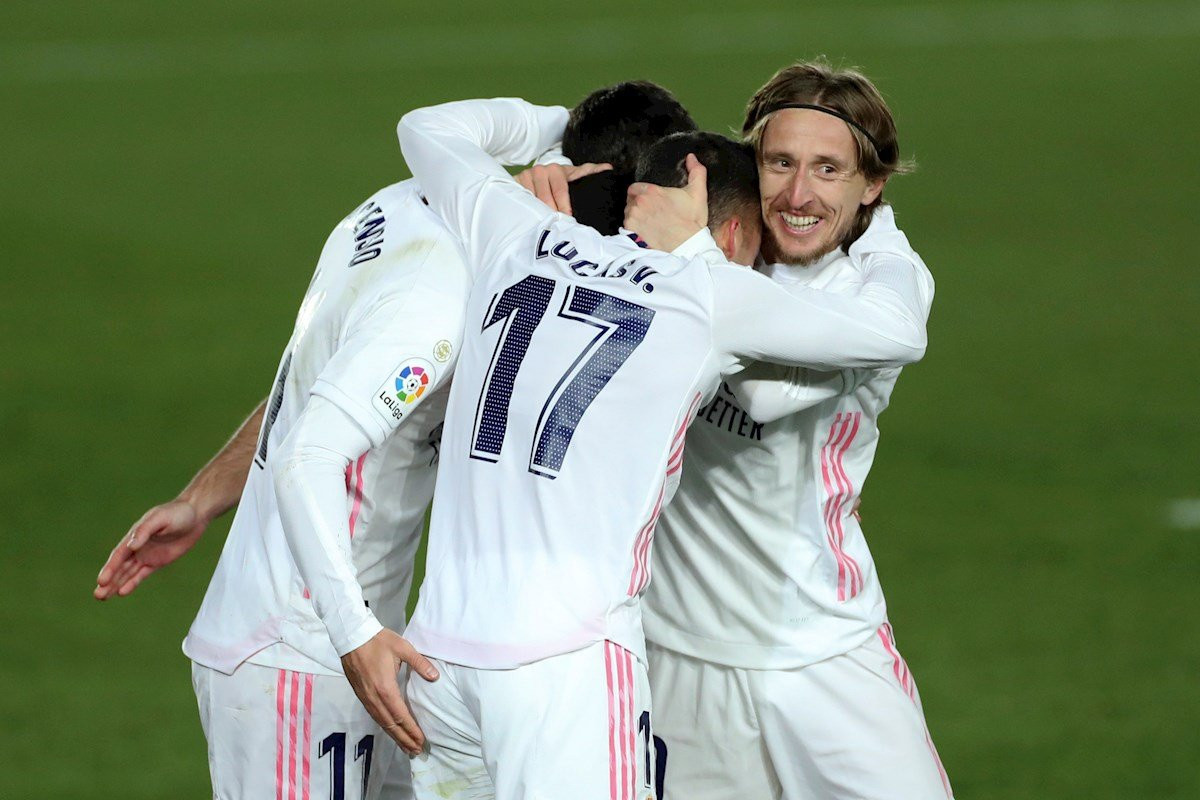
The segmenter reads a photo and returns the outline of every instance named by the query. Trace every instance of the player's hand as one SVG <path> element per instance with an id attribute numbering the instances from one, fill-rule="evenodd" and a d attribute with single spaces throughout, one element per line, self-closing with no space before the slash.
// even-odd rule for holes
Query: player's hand
<path id="1" fill-rule="evenodd" d="M 341 657 L 345 674 L 356 694 L 371 716 L 396 743 L 409 755 L 419 755 L 424 745 L 424 735 L 412 715 L 397 678 L 401 664 L 408 664 L 413 672 L 430 681 L 438 679 L 438 671 L 428 659 L 416 651 L 410 643 L 396 633 L 385 628 L 360 647 Z"/>
<path id="2" fill-rule="evenodd" d="M 101 600 L 130 594 L 147 577 L 161 567 L 171 563 L 190 550 L 206 529 L 209 520 L 202 517 L 189 501 L 177 499 L 148 510 L 113 549 L 97 577 L 94 598 Z"/>
<path id="3" fill-rule="evenodd" d="M 561 213 L 572 214 L 568 188 L 568 183 L 585 176 L 613 169 L 610 163 L 586 163 L 575 166 L 554 164 L 536 165 L 523 171 L 516 176 L 518 183 L 535 195 L 542 202 Z"/>
<path id="4" fill-rule="evenodd" d="M 688 184 L 682 188 L 671 188 L 640 182 L 632 184 L 628 191 L 624 227 L 635 232 L 652 248 L 670 252 L 708 225 L 706 169 L 693 154 L 688 154 L 685 164 L 688 174 Z"/>

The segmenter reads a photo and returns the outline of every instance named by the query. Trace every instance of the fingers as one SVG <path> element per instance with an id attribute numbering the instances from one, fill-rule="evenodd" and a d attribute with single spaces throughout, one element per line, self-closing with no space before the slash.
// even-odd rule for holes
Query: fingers
<path id="1" fill-rule="evenodd" d="M 662 188 L 654 184 L 643 182 L 635 182 L 629 186 L 626 196 L 630 198 L 648 195 L 658 191 Z"/>
<path id="2" fill-rule="evenodd" d="M 519 173 L 515 176 L 518 183 L 524 188 L 534 194 L 534 184 L 530 168 Z"/>
<path id="3" fill-rule="evenodd" d="M 125 582 L 121 584 L 117 594 L 120 596 L 128 596 L 148 576 L 155 571 L 155 567 L 148 565 L 141 565 Z"/>
<path id="4" fill-rule="evenodd" d="M 103 576 L 103 580 L 99 579 L 93 593 L 95 598 L 101 600 L 106 600 L 114 596 L 127 596 L 149 575 L 155 571 L 156 567 L 142 562 L 132 555 L 115 567 L 108 576 Z"/>
<path id="5" fill-rule="evenodd" d="M 398 648 L 396 654 L 398 661 L 406 664 L 415 672 L 427 681 L 433 681 L 438 679 L 439 673 L 430 660 L 415 650 L 408 642 L 404 640 L 402 648 Z"/>
<path id="6" fill-rule="evenodd" d="M 549 183 L 553 201 L 550 205 L 558 211 L 569 215 L 573 214 L 571 206 L 568 187 L 568 182 L 564 171 L 558 170 L 549 172 Z"/>
<path id="7" fill-rule="evenodd" d="M 111 586 L 118 589 L 130 580 L 145 564 L 135 557 L 132 557 L 122 564 L 114 573 L 110 582 Z"/>
<path id="8" fill-rule="evenodd" d="M 571 213 L 569 198 L 566 187 L 567 182 L 562 165 L 536 165 L 516 175 L 519 184 L 531 192 L 541 201 L 552 208 L 565 213 Z"/>
<path id="9" fill-rule="evenodd" d="M 113 549 L 96 578 L 97 586 L 93 593 L 96 598 L 102 600 L 111 597 L 130 573 L 136 551 L 143 543 L 149 539 L 156 520 L 155 509 L 151 509 L 138 520 L 122 538 Z"/>
<path id="10" fill-rule="evenodd" d="M 136 551 L 157 534 L 171 527 L 173 521 L 165 506 L 157 506 L 148 511 L 132 526 L 127 535 L 124 543 L 129 550 Z"/>
<path id="11" fill-rule="evenodd" d="M 393 677 L 389 683 L 383 687 L 378 696 L 379 703 L 383 710 L 383 717 L 377 719 L 381 726 L 396 742 L 401 748 L 411 755 L 418 755 L 424 747 L 424 735 L 413 717 L 401 692 L 399 685 Z"/>
<path id="12" fill-rule="evenodd" d="M 127 539 L 124 537 L 112 551 L 96 578 L 98 589 L 111 583 L 113 577 L 117 570 L 133 556 L 127 545 Z"/>
<path id="13" fill-rule="evenodd" d="M 597 173 L 611 170 L 613 168 L 611 164 L 607 163 L 586 163 L 575 166 L 569 167 L 564 167 L 564 173 L 568 182 L 572 182 L 581 178 Z"/>
<path id="14" fill-rule="evenodd" d="M 588 175 L 607 170 L 612 168 L 610 164 L 598 164 L 589 163 L 573 167 L 556 164 L 535 165 L 515 176 L 519 184 L 531 192 L 541 201 L 557 211 L 568 214 L 573 213 L 569 194 L 569 182 Z"/>

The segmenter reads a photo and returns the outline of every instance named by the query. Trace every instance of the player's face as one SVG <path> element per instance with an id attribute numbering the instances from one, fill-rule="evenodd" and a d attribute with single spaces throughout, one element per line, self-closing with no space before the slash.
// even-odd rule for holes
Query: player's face
<path id="1" fill-rule="evenodd" d="M 847 123 L 833 116 L 809 109 L 785 109 L 776 113 L 767 124 L 760 147 L 760 188 L 764 226 L 763 256 L 769 262 L 809 265 L 835 249 L 848 232 L 860 206 L 873 202 L 883 188 L 883 181 L 868 181 L 858 168 L 856 146 Z"/>

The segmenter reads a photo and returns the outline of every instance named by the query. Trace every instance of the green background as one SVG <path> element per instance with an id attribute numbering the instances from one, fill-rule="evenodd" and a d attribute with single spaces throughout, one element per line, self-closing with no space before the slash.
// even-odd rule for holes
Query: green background
<path id="1" fill-rule="evenodd" d="M 448 99 L 505 94 L 570 105 L 599 84 L 648 77 L 672 88 L 706 128 L 736 126 L 746 98 L 782 64 L 820 54 L 873 76 L 896 111 L 903 148 L 920 166 L 888 187 L 901 224 L 939 282 L 926 361 L 906 371 L 883 422 L 883 442 L 862 508 L 901 647 L 919 680 L 929 724 L 960 798 L 1200 797 L 1199 521 L 1168 511 L 1176 500 L 1200 497 L 1200 426 L 1196 419 L 1200 288 L 1194 256 L 1200 193 L 1200 4 L 1188 3 L 726 3 L 705 11 L 694 3 L 496 4 L 150 2 L 6 2 L 0 9 L 0 423 L 3 566 L 0 575 L 0 798 L 203 797 L 208 790 L 204 747 L 180 640 L 196 610 L 228 524 L 221 520 L 193 553 L 125 599 L 101 605 L 90 598 L 94 576 L 113 544 L 145 508 L 171 497 L 265 393 L 326 232 L 376 188 L 406 176 L 393 128 L 403 110 Z"/>

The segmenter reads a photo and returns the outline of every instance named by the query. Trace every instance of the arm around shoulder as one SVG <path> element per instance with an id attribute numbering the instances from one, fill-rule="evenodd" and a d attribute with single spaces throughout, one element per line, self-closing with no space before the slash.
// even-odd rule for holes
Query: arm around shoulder
<path id="1" fill-rule="evenodd" d="M 892 282 L 905 277 L 891 269 L 865 275 L 862 285 L 853 293 L 836 293 L 812 289 L 784 289 L 765 277 L 742 267 L 726 264 L 711 265 L 714 287 L 714 343 L 732 356 L 807 367 L 827 371 L 849 368 L 874 368 L 905 365 L 920 360 L 926 349 L 925 317 Z"/>

